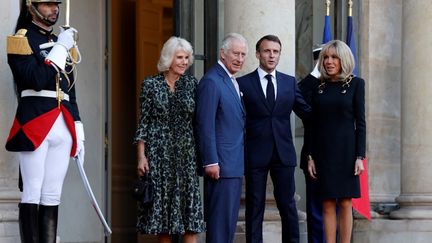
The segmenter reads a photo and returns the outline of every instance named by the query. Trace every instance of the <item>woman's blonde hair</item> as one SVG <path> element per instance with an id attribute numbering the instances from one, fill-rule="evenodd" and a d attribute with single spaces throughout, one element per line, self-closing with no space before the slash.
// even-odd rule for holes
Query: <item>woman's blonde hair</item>
<path id="1" fill-rule="evenodd" d="M 318 61 L 319 68 L 321 75 L 321 79 L 325 80 L 326 79 L 330 79 L 330 77 L 327 73 L 324 67 L 324 60 L 325 56 L 329 53 L 330 49 L 334 50 L 336 56 L 339 58 L 341 66 L 341 71 L 338 75 L 338 79 L 342 80 L 346 79 L 350 75 L 351 75 L 354 69 L 355 65 L 355 61 L 352 53 L 350 49 L 343 41 L 338 40 L 334 40 L 325 44 L 320 53 Z"/>
<path id="2" fill-rule="evenodd" d="M 190 43 L 186 40 L 182 38 L 173 36 L 173 37 L 169 38 L 164 44 L 162 49 L 161 52 L 160 58 L 157 65 L 157 68 L 159 72 L 163 72 L 169 70 L 170 67 L 172 63 L 174 56 L 177 51 L 181 50 L 187 53 L 189 57 L 188 60 L 188 68 L 193 62 L 193 49 Z"/>

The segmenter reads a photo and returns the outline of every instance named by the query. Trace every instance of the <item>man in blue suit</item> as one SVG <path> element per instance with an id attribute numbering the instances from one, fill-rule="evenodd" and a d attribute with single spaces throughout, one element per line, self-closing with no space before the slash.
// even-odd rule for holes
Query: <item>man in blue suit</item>
<path id="1" fill-rule="evenodd" d="M 258 69 L 238 79 L 247 114 L 246 123 L 246 145 L 245 149 L 246 187 L 246 239 L 248 243 L 263 243 L 262 226 L 265 207 L 267 178 L 269 171 L 274 187 L 274 195 L 281 218 L 282 224 L 282 243 L 299 242 L 299 231 L 297 210 L 294 198 L 295 190 L 294 172 L 296 165 L 296 155 L 291 132 L 291 112 L 293 111 L 301 118 L 306 118 L 310 113 L 311 109 L 302 96 L 298 88 L 294 77 L 276 71 L 281 52 L 281 43 L 278 37 L 273 35 L 268 35 L 261 38 L 256 45 L 256 56 L 259 61 Z"/>
<path id="2" fill-rule="evenodd" d="M 244 135 L 245 115 L 238 84 L 234 76 L 242 68 L 247 52 L 247 43 L 244 37 L 239 34 L 231 33 L 224 38 L 220 52 L 220 60 L 205 75 L 200 81 L 197 90 L 197 104 L 196 121 L 201 161 L 204 173 L 205 207 L 205 216 L 207 224 L 206 243 L 233 243 L 240 203 L 242 180 L 244 173 Z"/>

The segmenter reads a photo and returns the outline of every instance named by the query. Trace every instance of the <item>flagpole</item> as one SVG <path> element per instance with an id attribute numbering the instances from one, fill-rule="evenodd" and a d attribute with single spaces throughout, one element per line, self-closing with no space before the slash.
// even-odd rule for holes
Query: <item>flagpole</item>
<path id="1" fill-rule="evenodd" d="M 323 38 L 322 43 L 324 44 L 331 40 L 332 40 L 331 28 L 330 27 L 331 22 L 330 17 L 330 9 L 331 1 L 329 0 L 325 0 L 326 10 L 326 14 L 324 18 L 324 27 Z"/>
<path id="2" fill-rule="evenodd" d="M 330 16 L 330 9 L 331 1 L 329 0 L 325 0 L 326 10 L 326 16 Z"/>
<path id="3" fill-rule="evenodd" d="M 353 10 L 353 2 L 352 0 L 348 0 L 347 3 L 348 8 L 347 25 L 347 29 L 346 42 L 347 44 L 350 48 L 354 57 L 354 58 L 356 62 L 356 54 L 355 39 L 354 35 L 353 16 L 352 18 Z M 356 65 L 353 71 L 353 74 L 357 76 L 358 74 L 358 69 L 357 65 Z"/>
<path id="4" fill-rule="evenodd" d="M 353 3 L 353 2 L 354 1 L 350 0 L 348 2 L 348 16 L 352 17 Z"/>

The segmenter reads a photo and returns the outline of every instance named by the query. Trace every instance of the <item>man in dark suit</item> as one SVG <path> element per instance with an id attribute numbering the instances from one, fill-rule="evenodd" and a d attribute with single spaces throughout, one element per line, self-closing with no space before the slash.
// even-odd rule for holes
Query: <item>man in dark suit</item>
<path id="1" fill-rule="evenodd" d="M 296 157 L 291 130 L 291 114 L 293 110 L 301 118 L 305 118 L 311 111 L 299 91 L 294 77 L 276 71 L 281 52 L 281 43 L 278 37 L 273 35 L 268 35 L 261 38 L 256 45 L 256 56 L 259 61 L 258 69 L 238 79 L 247 114 L 246 123 L 246 146 L 245 150 L 246 186 L 246 238 L 248 243 L 263 243 L 262 227 L 265 205 L 267 178 L 269 171 L 274 187 L 274 195 L 281 218 L 282 224 L 282 243 L 299 242 L 299 231 L 297 210 L 294 198 L 295 190 L 294 172 L 296 165 Z"/>
<path id="2" fill-rule="evenodd" d="M 223 40 L 218 63 L 211 68 L 200 81 L 197 90 L 197 104 L 196 121 L 201 161 L 204 172 L 205 208 L 205 216 L 207 224 L 206 243 L 233 243 L 240 203 L 242 180 L 244 173 L 244 135 L 245 115 L 238 84 L 234 76 L 242 67 L 247 51 L 247 43 L 244 37 L 235 33 L 231 33 Z"/>

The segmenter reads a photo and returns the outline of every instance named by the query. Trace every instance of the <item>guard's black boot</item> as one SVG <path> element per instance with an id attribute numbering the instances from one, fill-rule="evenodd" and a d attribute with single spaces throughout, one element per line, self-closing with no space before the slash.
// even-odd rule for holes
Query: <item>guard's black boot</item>
<path id="1" fill-rule="evenodd" d="M 56 241 L 57 232 L 58 210 L 58 206 L 48 206 L 40 205 L 39 208 L 39 231 L 40 243 L 55 243 Z"/>
<path id="2" fill-rule="evenodd" d="M 23 243 L 39 243 L 39 239 L 38 218 L 38 205 L 36 204 L 20 203 L 19 206 L 19 221 L 21 241 Z"/>

